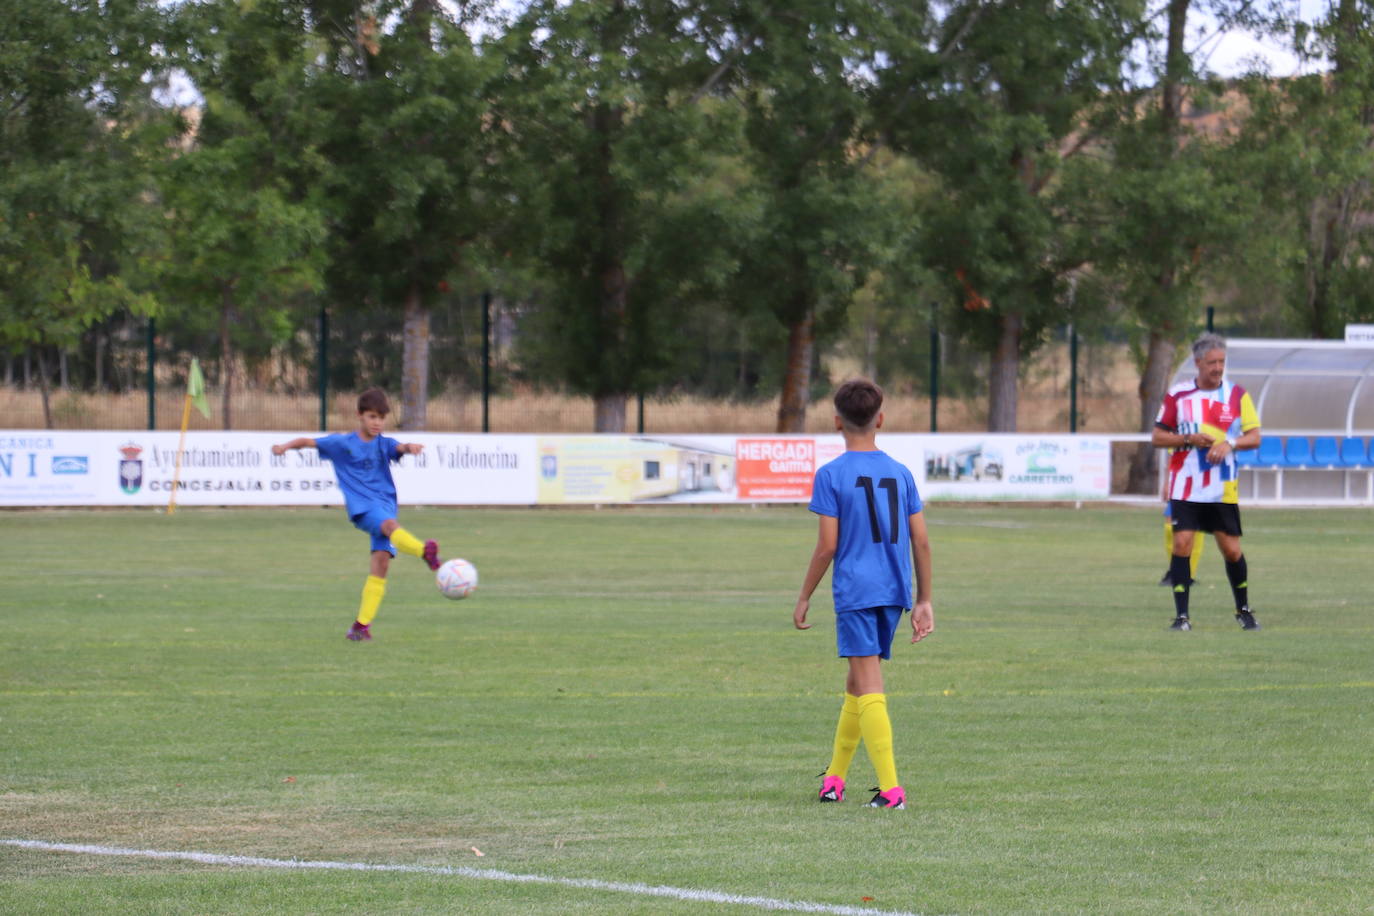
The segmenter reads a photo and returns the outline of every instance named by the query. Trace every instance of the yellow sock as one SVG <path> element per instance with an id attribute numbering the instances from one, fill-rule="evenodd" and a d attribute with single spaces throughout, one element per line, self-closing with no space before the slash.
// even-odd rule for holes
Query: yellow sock
<path id="1" fill-rule="evenodd" d="M 866 694 L 857 698 L 861 732 L 868 755 L 876 770 L 880 791 L 884 792 L 899 785 L 893 752 L 893 741 L 891 725 L 887 709 L 885 694 Z"/>
<path id="2" fill-rule="evenodd" d="M 1190 576 L 1195 579 L 1200 560 L 1206 540 L 1202 533 L 1198 532 L 1194 537 L 1192 552 L 1190 556 Z M 1165 538 L 1165 550 L 1168 557 L 1173 558 L 1173 530 L 1170 522 L 1166 520 L 1164 524 Z"/>
<path id="3" fill-rule="evenodd" d="M 858 698 L 846 692 L 835 735 L 832 758 L 825 775 L 845 779 L 848 769 L 858 747 L 861 737 Z"/>
<path id="4" fill-rule="evenodd" d="M 424 547 L 422 542 L 403 528 L 397 527 L 389 536 L 392 543 L 401 552 L 417 557 L 423 557 Z"/>
<path id="5" fill-rule="evenodd" d="M 369 625 L 375 617 L 385 592 L 386 580 L 380 577 L 369 575 L 363 588 L 360 607 L 357 618 L 358 624 Z"/>
<path id="6" fill-rule="evenodd" d="M 1200 531 L 1194 537 L 1193 548 L 1190 557 L 1190 576 L 1195 579 L 1203 549 L 1206 540 Z"/>

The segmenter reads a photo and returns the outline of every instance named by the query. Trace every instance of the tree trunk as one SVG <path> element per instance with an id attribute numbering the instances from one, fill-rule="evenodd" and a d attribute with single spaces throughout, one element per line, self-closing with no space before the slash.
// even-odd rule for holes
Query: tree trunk
<path id="1" fill-rule="evenodd" d="M 815 321 L 813 312 L 808 308 L 802 317 L 789 325 L 789 332 L 786 369 L 780 400 L 777 423 L 777 433 L 800 433 L 805 431 L 806 410 L 809 401 L 810 369 L 813 357 Z"/>
<path id="2" fill-rule="evenodd" d="M 48 375 L 43 345 L 40 345 L 37 349 L 38 372 L 44 425 L 46 429 L 54 429 L 51 407 Z"/>
<path id="3" fill-rule="evenodd" d="M 1139 408 L 1138 432 L 1148 433 L 1152 430 L 1159 406 L 1167 390 L 1175 359 L 1175 342 L 1166 330 L 1157 330 L 1150 333 L 1145 365 L 1138 388 Z M 1146 495 L 1155 492 L 1158 475 L 1158 451 L 1152 444 L 1145 442 L 1137 445 L 1131 458 L 1127 487 L 1127 492 Z"/>
<path id="4" fill-rule="evenodd" d="M 624 393 L 608 393 L 594 396 L 594 428 L 597 433 L 624 433 L 626 429 L 626 421 L 628 396 Z"/>
<path id="5" fill-rule="evenodd" d="M 1169 0 L 1165 79 L 1161 92 L 1162 140 L 1159 154 L 1172 157 L 1176 153 L 1181 126 L 1183 85 L 1190 63 L 1185 46 L 1187 19 L 1191 0 Z M 1154 419 L 1167 388 L 1174 363 L 1175 352 L 1174 327 L 1153 327 L 1149 334 L 1145 364 L 1138 387 L 1138 432 L 1148 433 L 1153 429 Z M 1158 451 L 1149 442 L 1137 444 L 1133 451 L 1128 471 L 1127 492 L 1139 494 L 1152 494 L 1157 486 L 1158 468 Z M 1155 285 L 1159 291 L 1161 303 L 1167 303 L 1177 283 L 1177 272 L 1173 266 L 1166 266 L 1158 275 Z"/>
<path id="6" fill-rule="evenodd" d="M 1188 72 L 1190 60 L 1185 47 L 1186 25 L 1191 0 L 1169 0 L 1168 15 L 1165 76 L 1161 94 L 1161 110 L 1163 122 L 1163 131 L 1170 143 L 1167 149 L 1168 154 L 1172 155 L 1175 149 L 1173 142 L 1181 122 L 1182 108 L 1183 82 Z"/>
<path id="7" fill-rule="evenodd" d="M 1019 363 L 1021 340 L 1024 324 L 1021 313 L 1007 313 L 1000 317 L 1000 334 L 992 359 L 990 371 L 988 428 L 989 432 L 1016 432 L 1017 426 Z"/>
<path id="8" fill-rule="evenodd" d="M 222 398 L 222 428 L 227 431 L 232 429 L 232 393 L 234 385 L 234 356 L 231 338 L 231 329 L 236 318 L 233 296 L 233 285 L 225 282 L 221 289 L 221 308 L 220 347 Z"/>
<path id="9" fill-rule="evenodd" d="M 602 341 L 605 348 L 623 353 L 628 344 L 628 329 L 629 301 L 628 278 L 624 265 L 621 247 L 621 223 L 619 206 L 611 202 L 615 197 L 608 190 L 603 198 L 607 202 L 603 208 L 602 245 L 599 259 Z M 595 431 L 599 433 L 623 433 L 626 429 L 627 394 L 624 390 L 594 394 Z M 620 371 L 609 377 L 602 375 L 601 380 L 613 386 L 629 386 L 630 380 Z M 612 364 L 624 366 L 624 359 Z M 605 162 L 611 161 L 607 148 Z M 614 117 L 618 121 L 620 116 L 618 109 Z"/>
<path id="10" fill-rule="evenodd" d="M 430 342 L 430 310 L 423 304 L 418 285 L 412 283 L 406 298 L 404 313 L 403 339 L 402 402 L 402 419 L 397 427 L 410 430 L 423 430 L 427 428 L 427 409 Z"/>
<path id="11" fill-rule="evenodd" d="M 590 125 L 597 139 L 594 166 L 598 223 L 591 265 L 598 279 L 596 310 L 600 351 L 592 357 L 600 363 L 593 374 L 594 430 L 599 433 L 624 433 L 626 428 L 627 389 L 634 386 L 638 355 L 630 353 L 630 303 L 629 278 L 625 265 L 627 242 L 625 219 L 626 201 L 616 176 L 615 141 L 623 132 L 626 110 L 622 104 L 596 104 L 590 114 Z M 600 35 L 603 49 L 609 54 L 618 46 L 624 4 L 618 0 L 612 6 L 612 21 Z"/>
<path id="12" fill-rule="evenodd" d="M 1314 202 L 1310 222 L 1309 245 L 1306 267 L 1306 307 L 1305 318 L 1310 336 L 1315 339 L 1321 339 L 1334 332 L 1335 312 L 1330 296 L 1331 280 L 1344 255 L 1350 222 L 1349 192 L 1344 190 Z"/>

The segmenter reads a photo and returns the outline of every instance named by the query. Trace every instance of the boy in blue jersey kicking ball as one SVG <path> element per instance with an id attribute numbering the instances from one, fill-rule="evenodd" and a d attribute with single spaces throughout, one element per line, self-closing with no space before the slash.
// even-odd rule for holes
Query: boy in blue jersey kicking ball
<path id="1" fill-rule="evenodd" d="M 272 447 L 273 454 L 279 456 L 291 449 L 313 448 L 332 463 L 337 481 L 345 499 L 347 513 L 353 525 L 371 536 L 370 573 L 363 588 L 359 612 L 347 635 L 351 641 L 371 640 L 370 627 L 384 595 L 389 562 L 398 550 L 422 558 L 433 571 L 440 567 L 437 543 L 433 540 L 422 542 L 400 526 L 397 520 L 397 496 L 389 464 L 408 454 L 419 454 L 424 447 L 416 443 L 402 443 L 381 434 L 390 408 L 386 394 L 377 388 L 371 388 L 360 394 L 357 404 L 359 426 L 358 431 L 315 438 L 302 437 Z"/>
<path id="2" fill-rule="evenodd" d="M 843 801 L 846 774 L 861 739 L 877 772 L 879 785 L 870 807 L 904 809 L 907 795 L 898 780 L 880 662 L 890 657 L 891 644 L 904 610 L 911 609 L 912 643 L 919 642 L 934 630 L 931 596 L 931 552 L 919 494 L 908 468 L 876 448 L 876 433 L 882 424 L 883 391 L 873 382 L 861 379 L 843 383 L 834 396 L 836 428 L 843 434 L 847 451 L 816 471 L 810 510 L 819 516 L 819 534 L 793 614 L 795 628 L 806 630 L 810 597 L 834 559 L 833 588 L 839 656 L 849 660 L 845 695 L 835 736 L 831 762 L 824 774 L 818 798 L 822 803 Z M 912 599 L 912 566 L 914 560 L 917 587 L 914 605 Z"/>

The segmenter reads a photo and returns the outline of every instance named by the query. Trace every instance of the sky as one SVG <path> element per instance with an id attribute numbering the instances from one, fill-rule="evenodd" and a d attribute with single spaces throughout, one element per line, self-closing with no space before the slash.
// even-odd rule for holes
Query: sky
<path id="1" fill-rule="evenodd" d="M 1266 61 L 1268 71 L 1275 77 L 1292 76 L 1319 68 L 1309 63 L 1304 65 L 1283 42 L 1272 38 L 1258 37 L 1240 29 L 1220 31 L 1214 20 L 1207 16 L 1197 16 L 1189 28 L 1189 48 L 1200 50 L 1208 68 L 1222 76 L 1237 76 L 1247 71 L 1256 58 Z M 1285 4 L 1298 19 L 1310 23 L 1324 17 L 1330 5 L 1329 0 L 1288 0 Z"/>
<path id="2" fill-rule="evenodd" d="M 1275 77 L 1285 77 L 1320 69 L 1320 65 L 1303 64 L 1281 40 L 1253 35 L 1242 29 L 1219 30 L 1215 20 L 1205 15 L 1194 15 L 1190 20 L 1188 49 L 1201 51 L 1199 64 L 1223 77 L 1239 76 L 1251 69 L 1256 60 L 1264 60 L 1268 72 Z M 1310 23 L 1322 17 L 1330 6 L 1331 0 L 1281 0 L 1298 18 Z M 179 75 L 165 97 L 174 104 L 197 104 L 200 96 L 184 77 Z M 520 5 L 517 0 L 498 0 L 498 8 L 511 9 Z"/>

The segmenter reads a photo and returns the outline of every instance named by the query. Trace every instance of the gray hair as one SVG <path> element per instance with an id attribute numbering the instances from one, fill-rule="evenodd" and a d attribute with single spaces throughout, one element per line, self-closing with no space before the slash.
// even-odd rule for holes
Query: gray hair
<path id="1" fill-rule="evenodd" d="M 1226 340 L 1218 334 L 1207 332 L 1197 339 L 1192 346 L 1192 353 L 1195 361 L 1199 361 L 1210 351 L 1219 349 L 1224 352 L 1227 348 Z"/>

